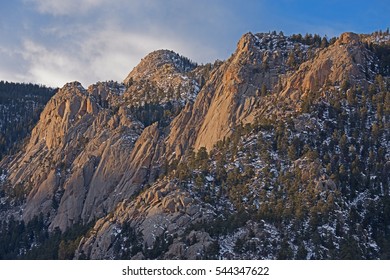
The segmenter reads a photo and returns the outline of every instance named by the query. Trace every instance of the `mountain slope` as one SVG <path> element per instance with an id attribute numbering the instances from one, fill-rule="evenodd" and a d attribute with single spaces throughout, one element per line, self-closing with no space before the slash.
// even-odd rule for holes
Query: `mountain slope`
<path id="1" fill-rule="evenodd" d="M 2 161 L 2 216 L 6 222 L 2 230 L 9 228 L 20 230 L 16 223 L 32 223 L 49 237 L 40 242 L 39 235 L 34 233 L 30 244 L 37 243 L 43 248 L 53 240 L 62 240 L 57 253 L 59 258 L 146 258 L 189 259 L 204 258 L 260 258 L 297 259 L 388 258 L 389 231 L 389 163 L 390 149 L 389 120 L 390 106 L 388 60 L 390 53 L 388 34 L 360 35 L 347 32 L 330 42 L 317 36 L 285 36 L 281 33 L 247 34 L 241 38 L 233 55 L 227 61 L 199 66 L 171 51 L 156 51 L 147 56 L 130 73 L 122 84 L 112 82 L 98 83 L 85 89 L 77 82 L 65 85 L 48 103 L 24 150 Z M 22 245 L 27 257 L 37 250 L 27 245 Z M 9 195 L 16 187 L 20 191 L 17 198 Z"/>
<path id="2" fill-rule="evenodd" d="M 150 125 L 154 118 L 162 119 L 164 113 L 168 122 L 176 110 L 180 109 L 181 103 L 175 104 L 170 109 L 164 100 L 141 104 L 128 97 L 136 94 L 145 89 L 151 95 L 152 88 L 146 89 L 144 79 L 129 86 L 112 82 L 100 83 L 90 86 L 86 91 L 79 82 L 67 83 L 49 102 L 41 115 L 40 121 L 34 129 L 30 139 L 23 152 L 16 154 L 12 161 L 5 161 L 3 167 L 7 172 L 4 177 L 7 189 L 17 185 L 24 188 L 17 199 L 23 210 L 22 217 L 24 221 L 29 221 L 40 212 L 44 214 L 52 231 L 57 227 L 63 231 L 75 224 L 89 222 L 113 210 L 118 202 L 138 191 L 144 185 L 158 177 L 158 168 L 154 171 L 152 165 L 162 161 L 160 148 L 156 147 L 161 133 L 157 128 L 157 123 Z M 183 85 L 180 90 L 192 96 L 197 93 L 196 81 L 181 75 L 180 81 L 174 80 L 175 85 Z M 156 116 L 140 115 L 149 104 Z M 15 201 L 8 197 L 3 203 L 8 206 L 14 205 Z M 154 63 L 156 59 L 153 55 L 145 58 L 144 62 L 150 60 Z M 154 94 L 165 88 L 157 85 Z M 180 102 L 187 102 L 188 98 L 184 95 Z M 170 71 L 176 75 L 180 69 Z M 146 79 L 148 83 L 156 80 Z M 191 85 L 186 87 L 189 80 Z M 177 64 L 179 58 L 175 56 Z M 187 60 L 182 59 L 184 65 Z"/>

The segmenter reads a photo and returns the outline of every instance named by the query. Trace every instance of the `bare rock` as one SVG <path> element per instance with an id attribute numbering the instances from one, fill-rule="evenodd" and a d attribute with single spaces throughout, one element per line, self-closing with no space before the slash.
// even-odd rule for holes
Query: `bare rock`
<path id="1" fill-rule="evenodd" d="M 356 44 L 360 42 L 361 42 L 360 36 L 358 34 L 350 32 L 344 32 L 346 33 L 342 33 L 336 43 L 339 45 L 344 44 Z"/>

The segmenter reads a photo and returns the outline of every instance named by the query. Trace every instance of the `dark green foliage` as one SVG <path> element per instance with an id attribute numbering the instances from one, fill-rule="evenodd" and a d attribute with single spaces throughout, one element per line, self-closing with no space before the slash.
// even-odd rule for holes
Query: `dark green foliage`
<path id="1" fill-rule="evenodd" d="M 354 238 L 352 237 L 348 237 L 341 243 L 340 254 L 340 259 L 347 260 L 354 260 L 361 259 L 362 252 L 361 251 L 358 244 Z"/>
<path id="2" fill-rule="evenodd" d="M 295 68 L 297 65 L 294 52 L 291 51 L 288 56 L 287 61 L 287 65 L 291 68 Z"/>
<path id="3" fill-rule="evenodd" d="M 5 196 L 16 205 L 21 205 L 25 200 L 28 194 L 31 189 L 28 185 L 26 186 L 20 183 L 19 183 L 12 187 L 7 184 L 4 184 L 3 191 Z"/>
<path id="4" fill-rule="evenodd" d="M 156 122 L 159 122 L 160 127 L 166 127 L 175 116 L 180 112 L 181 108 L 177 106 L 172 104 L 170 101 L 165 104 L 151 103 L 147 103 L 142 106 L 134 106 L 130 107 L 130 110 L 137 119 L 142 122 L 145 127 L 146 127 Z"/>
<path id="5" fill-rule="evenodd" d="M 47 238 L 47 231 L 43 230 L 45 228 L 43 215 L 41 215 L 32 219 L 27 225 L 22 221 L 16 221 L 12 215 L 9 221 L 3 221 L 1 225 L 0 236 L 0 259 L 14 259 L 20 257 L 21 252 L 25 251 L 30 249 L 32 243 L 36 242 L 37 243 L 44 242 Z"/>
<path id="6" fill-rule="evenodd" d="M 67 230 L 66 232 L 62 233 L 59 229 L 49 232 L 43 216 L 42 214 L 35 217 L 26 224 L 22 221 L 16 221 L 12 216 L 9 221 L 4 221 L 1 223 L 0 236 L 0 259 L 25 259 L 29 260 L 34 259 L 73 259 L 75 251 L 77 248 L 82 236 L 86 234 L 91 227 L 93 223 L 85 225 L 77 224 Z"/>
<path id="7" fill-rule="evenodd" d="M 379 69 L 378 69 L 380 74 L 383 75 L 389 75 L 390 73 L 390 46 L 387 44 L 382 43 L 384 44 L 371 44 L 368 46 L 371 51 L 374 52 L 378 59 Z"/>
<path id="8" fill-rule="evenodd" d="M 293 252 L 287 240 L 286 239 L 282 241 L 281 247 L 278 253 L 277 259 L 281 260 L 285 260 L 292 259 L 293 257 Z"/>
<path id="9" fill-rule="evenodd" d="M 138 232 L 133 228 L 131 227 L 130 223 L 124 223 L 120 228 L 120 233 L 116 236 L 116 240 L 113 244 L 114 252 L 118 259 L 130 259 L 138 253 L 143 251 L 143 240 L 142 233 Z"/>
<path id="10" fill-rule="evenodd" d="M 307 254 L 308 252 L 303 244 L 301 244 L 298 248 L 297 254 L 295 258 L 298 260 L 303 260 L 307 259 Z"/>
<path id="11" fill-rule="evenodd" d="M 173 242 L 173 237 L 170 235 L 164 233 L 163 235 L 159 236 L 157 236 L 152 246 L 148 248 L 144 248 L 143 252 L 145 257 L 148 259 L 156 259 L 160 257 L 167 251 L 169 247 Z"/>
<path id="12" fill-rule="evenodd" d="M 209 233 L 211 237 L 216 237 L 224 235 L 231 233 L 238 228 L 246 224 L 250 217 L 249 213 L 243 211 L 239 211 L 236 213 L 231 213 L 233 214 L 225 213 L 225 217 L 220 217 L 211 222 L 204 222 L 196 224 L 186 230 L 189 232 L 192 230 L 203 230 Z"/>
<path id="13" fill-rule="evenodd" d="M 326 37 L 321 37 L 320 35 L 316 34 L 314 34 L 314 36 L 311 34 L 307 34 L 304 36 L 303 36 L 300 34 L 293 34 L 292 36 L 291 34 L 291 39 L 295 42 L 301 43 L 306 45 L 324 48 L 325 47 L 334 43 L 336 39 L 337 38 L 334 38 L 330 39 L 329 44 Z"/>
<path id="14" fill-rule="evenodd" d="M 207 247 L 204 258 L 202 259 L 209 259 L 214 260 L 218 258 L 219 254 L 220 246 L 218 241 L 214 241 L 212 244 Z"/>
<path id="15" fill-rule="evenodd" d="M 0 81 L 0 160 L 5 154 L 10 154 L 18 150 L 24 139 L 28 136 L 38 120 L 41 112 L 48 101 L 54 94 L 56 90 L 37 85 L 29 84 L 10 83 L 8 82 Z"/>

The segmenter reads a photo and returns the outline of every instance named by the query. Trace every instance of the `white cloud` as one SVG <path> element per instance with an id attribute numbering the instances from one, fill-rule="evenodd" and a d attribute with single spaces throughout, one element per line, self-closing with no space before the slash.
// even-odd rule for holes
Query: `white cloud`
<path id="1" fill-rule="evenodd" d="M 55 46 L 49 47 L 45 43 L 30 39 L 24 40 L 21 53 L 27 68 L 24 79 L 52 86 L 61 86 L 67 82 L 75 80 L 80 81 L 85 87 L 98 81 L 111 80 L 122 81 L 132 69 L 139 63 L 140 59 L 152 51 L 159 49 L 168 49 L 173 50 L 187 56 L 192 59 L 196 60 L 193 55 L 200 54 L 205 55 L 213 53 L 214 50 L 205 46 L 194 45 L 186 41 L 176 38 L 171 34 L 164 34 L 163 30 L 143 34 L 129 30 L 124 30 L 118 26 L 110 25 L 100 30 L 89 30 L 82 27 L 76 28 L 80 34 L 75 34 L 75 38 L 60 39 Z M 74 39 L 83 36 L 82 40 Z M 62 34 L 57 38 L 62 38 Z"/>
<path id="2" fill-rule="evenodd" d="M 214 7 L 206 10 L 204 6 L 209 2 L 205 0 L 196 3 L 187 1 L 172 0 L 162 1 L 142 0 L 144 1 L 125 0 L 23 0 L 25 4 L 33 5 L 32 14 L 24 23 L 28 27 L 19 36 L 19 46 L 20 52 L 17 64 L 23 65 L 23 70 L 19 69 L 19 80 L 44 84 L 52 86 L 61 86 L 68 81 L 79 80 L 85 87 L 100 80 L 113 80 L 122 81 L 143 56 L 156 49 L 169 49 L 188 57 L 197 62 L 212 62 L 215 58 L 223 59 L 218 49 L 218 44 L 223 44 L 218 36 L 218 30 L 227 28 L 217 20 L 225 13 L 223 8 L 216 10 L 217 1 L 210 5 Z M 212 30 L 213 38 L 208 38 L 207 31 Z M 230 17 L 224 17 L 226 21 Z"/>
<path id="3" fill-rule="evenodd" d="M 89 57 L 90 67 L 96 77 L 100 79 L 110 79 L 123 80 L 127 75 L 139 62 L 142 57 L 155 50 L 162 49 L 169 49 L 188 57 L 193 60 L 199 62 L 209 62 L 209 58 L 217 55 L 217 50 L 207 46 L 198 44 L 171 34 L 165 30 L 157 30 L 147 33 L 143 33 L 124 30 L 119 27 L 110 27 L 98 32 L 84 41 L 82 47 L 83 57 Z"/>
<path id="4" fill-rule="evenodd" d="M 84 75 L 78 76 L 83 73 L 78 70 L 82 68 L 82 63 L 77 58 L 72 56 L 64 50 L 53 49 L 49 49 L 42 45 L 31 40 L 25 40 L 23 44 L 22 56 L 28 66 L 25 75 L 27 80 L 31 80 L 39 82 L 39 83 L 51 86 L 60 86 L 70 81 L 86 78 Z"/>

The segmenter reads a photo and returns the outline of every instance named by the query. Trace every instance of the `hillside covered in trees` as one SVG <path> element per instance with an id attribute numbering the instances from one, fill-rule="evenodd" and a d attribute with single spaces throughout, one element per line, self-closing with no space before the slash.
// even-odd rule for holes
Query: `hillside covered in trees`
<path id="1" fill-rule="evenodd" d="M 54 94 L 56 90 L 41 86 L 30 84 L 23 84 L 0 81 L 0 160 L 7 154 L 13 153 L 19 149 L 21 143 L 31 132 L 31 131 L 38 121 L 41 112 L 48 101 Z"/>

